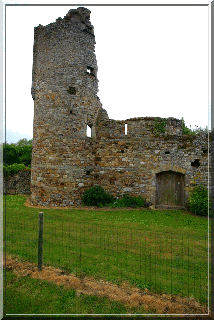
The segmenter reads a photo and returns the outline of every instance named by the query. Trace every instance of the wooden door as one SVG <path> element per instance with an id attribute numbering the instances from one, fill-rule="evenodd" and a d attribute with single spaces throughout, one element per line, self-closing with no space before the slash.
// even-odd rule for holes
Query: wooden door
<path id="1" fill-rule="evenodd" d="M 165 172 L 161 172 L 156 175 L 156 204 L 159 205 L 179 206 L 183 206 L 184 204 L 184 175 L 180 173 L 171 171 L 163 171 Z"/>

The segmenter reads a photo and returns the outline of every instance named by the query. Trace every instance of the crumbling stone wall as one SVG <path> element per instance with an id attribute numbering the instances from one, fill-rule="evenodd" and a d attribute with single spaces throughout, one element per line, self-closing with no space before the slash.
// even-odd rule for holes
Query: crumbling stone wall
<path id="1" fill-rule="evenodd" d="M 200 135 L 182 135 L 182 121 L 177 119 L 171 118 L 167 119 L 165 126 L 165 132 L 158 132 L 156 129 L 157 120 L 162 121 L 165 119 L 149 118 L 135 118 L 122 121 L 100 120 L 97 126 L 97 158 L 98 160 L 95 167 L 96 176 L 97 178 L 96 183 L 100 184 L 108 191 L 116 196 L 120 196 L 124 193 L 143 196 L 148 201 L 154 204 L 156 203 L 157 175 L 159 172 L 170 171 L 181 173 L 185 175 L 184 202 L 186 202 L 191 187 L 197 184 L 202 184 L 207 187 L 208 183 L 208 140 L 206 132 Z M 125 133 L 125 124 L 127 124 L 127 136 Z"/>
<path id="2" fill-rule="evenodd" d="M 125 193 L 142 196 L 153 204 L 157 204 L 157 175 L 161 172 L 176 172 L 184 176 L 184 203 L 188 197 L 189 189 L 195 184 L 203 184 L 207 186 L 208 176 L 208 140 L 206 135 L 188 136 L 182 134 L 182 121 L 172 118 L 166 119 L 145 117 L 118 121 L 109 119 L 107 113 L 103 108 L 97 95 L 98 91 L 97 64 L 94 51 L 95 45 L 94 31 L 90 21 L 90 10 L 83 8 L 79 8 L 75 10 L 70 10 L 66 16 L 47 26 L 39 26 L 35 28 L 32 94 L 34 101 L 34 124 L 31 185 L 31 203 L 37 205 L 67 206 L 81 203 L 82 193 L 92 185 L 99 184 L 107 191 L 118 197 Z M 89 138 L 86 133 L 87 125 L 92 129 L 92 134 Z"/>

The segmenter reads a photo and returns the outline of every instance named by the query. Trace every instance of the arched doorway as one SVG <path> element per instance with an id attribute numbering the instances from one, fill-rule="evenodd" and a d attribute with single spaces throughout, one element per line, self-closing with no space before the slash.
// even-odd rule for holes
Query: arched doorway
<path id="1" fill-rule="evenodd" d="M 178 206 L 184 206 L 184 174 L 177 172 L 175 172 L 170 170 L 168 171 L 164 171 L 156 174 L 156 205 Z"/>

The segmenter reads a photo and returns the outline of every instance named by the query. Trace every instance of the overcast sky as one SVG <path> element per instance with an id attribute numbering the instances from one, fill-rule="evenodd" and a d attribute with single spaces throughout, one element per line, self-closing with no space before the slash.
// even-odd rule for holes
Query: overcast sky
<path id="1" fill-rule="evenodd" d="M 174 117 L 179 119 L 183 117 L 187 125 L 206 127 L 208 123 L 208 111 L 210 102 L 208 86 L 209 72 L 209 57 L 208 53 L 209 31 L 209 6 L 93 6 L 85 5 L 91 12 L 91 22 L 94 27 L 96 45 L 95 49 L 98 65 L 99 90 L 98 95 L 104 108 L 111 119 L 126 119 L 134 117 Z M 59 17 L 63 18 L 70 9 L 75 7 L 69 6 L 6 6 L 6 128 L 33 137 L 33 124 L 34 104 L 31 95 L 34 27 L 40 24 L 45 25 L 55 21 Z M 207 4 L 210 2 L 201 0 L 197 2 Z M 22 3 L 19 1 L 10 1 L 10 3 Z M 196 3 L 196 1 L 188 1 L 188 3 Z M 38 0 L 33 2 L 39 4 Z"/>

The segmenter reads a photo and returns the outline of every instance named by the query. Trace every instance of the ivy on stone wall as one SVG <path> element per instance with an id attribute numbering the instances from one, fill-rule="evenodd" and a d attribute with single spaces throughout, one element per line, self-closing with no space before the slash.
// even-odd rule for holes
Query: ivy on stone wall
<path id="1" fill-rule="evenodd" d="M 160 133 L 165 133 L 167 120 L 166 118 L 160 119 L 162 118 L 155 118 L 154 127 L 155 125 L 155 133 L 159 134 Z"/>

